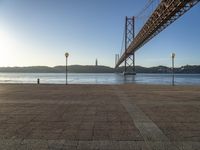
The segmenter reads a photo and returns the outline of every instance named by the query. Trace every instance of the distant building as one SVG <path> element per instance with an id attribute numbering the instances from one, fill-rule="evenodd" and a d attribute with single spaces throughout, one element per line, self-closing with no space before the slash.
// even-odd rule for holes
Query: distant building
<path id="1" fill-rule="evenodd" d="M 98 60 L 96 58 L 95 65 L 96 66 L 98 66 Z"/>

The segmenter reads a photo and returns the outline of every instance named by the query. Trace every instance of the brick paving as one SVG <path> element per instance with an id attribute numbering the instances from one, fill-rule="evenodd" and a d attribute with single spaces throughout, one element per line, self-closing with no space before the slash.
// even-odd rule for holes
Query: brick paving
<path id="1" fill-rule="evenodd" d="M 87 150 L 91 149 L 98 150 L 130 150 L 134 149 L 138 150 L 169 149 L 196 150 L 200 149 L 200 87 L 184 87 L 180 86 L 176 87 L 167 86 L 139 85 L 47 85 L 31 85 L 0 84 L 0 149 L 14 149 L 19 150 L 24 149 L 51 150 Z"/>

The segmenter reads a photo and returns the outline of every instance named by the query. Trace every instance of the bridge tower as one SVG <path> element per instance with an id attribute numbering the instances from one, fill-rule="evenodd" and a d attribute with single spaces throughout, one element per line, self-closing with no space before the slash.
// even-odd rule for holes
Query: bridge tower
<path id="1" fill-rule="evenodd" d="M 124 75 L 134 75 L 136 74 L 135 67 L 135 52 L 129 53 L 128 54 L 127 49 L 131 42 L 134 40 L 135 32 L 134 25 L 135 27 L 135 20 L 134 16 L 130 18 L 126 16 L 125 23 L 125 60 Z"/>

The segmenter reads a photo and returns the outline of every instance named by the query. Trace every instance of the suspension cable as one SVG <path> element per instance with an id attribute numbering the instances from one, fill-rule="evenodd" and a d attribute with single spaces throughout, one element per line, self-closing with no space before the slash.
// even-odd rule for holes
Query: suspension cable
<path id="1" fill-rule="evenodd" d="M 139 18 L 140 18 L 152 4 L 153 4 L 154 0 L 148 0 L 147 4 L 145 6 L 142 10 L 143 11 L 141 11 L 134 17 Z"/>

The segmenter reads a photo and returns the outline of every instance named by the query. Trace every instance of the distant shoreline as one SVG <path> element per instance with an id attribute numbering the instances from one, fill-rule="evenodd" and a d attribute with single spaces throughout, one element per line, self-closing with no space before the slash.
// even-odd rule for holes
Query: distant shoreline
<path id="1" fill-rule="evenodd" d="M 0 72 L 0 73 L 4 74 L 3 73 L 7 74 L 11 73 L 9 74 L 64 74 L 67 72 Z M 68 72 L 68 74 L 122 74 L 123 76 L 123 72 L 110 72 L 112 73 L 106 72 L 101 72 L 97 73 L 89 72 L 78 72 L 80 73 L 74 72 Z M 136 76 L 138 74 L 154 74 L 163 75 L 161 74 L 166 75 L 171 75 L 172 73 L 162 73 L 156 72 L 158 73 L 154 72 L 156 73 L 148 73 L 136 72 Z M 199 75 L 200 73 L 174 73 L 176 75 Z"/>
<path id="2" fill-rule="evenodd" d="M 31 66 L 29 67 L 0 67 L 0 73 L 65 73 L 66 69 L 65 66 L 57 66 L 53 67 L 43 66 Z M 69 66 L 68 67 L 68 72 L 71 73 L 121 73 L 124 71 L 124 67 L 120 67 L 116 69 L 111 67 L 105 66 L 96 66 L 88 65 L 84 66 L 80 65 L 71 65 Z M 166 74 L 171 73 L 171 67 L 161 66 L 152 67 L 148 67 L 136 66 L 136 73 L 161 73 Z M 187 66 L 183 66 L 175 68 L 175 73 L 178 74 L 199 74 L 200 72 L 200 65 L 185 65 Z"/>

